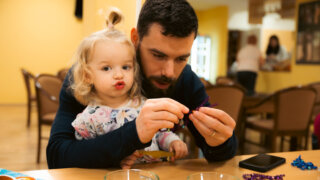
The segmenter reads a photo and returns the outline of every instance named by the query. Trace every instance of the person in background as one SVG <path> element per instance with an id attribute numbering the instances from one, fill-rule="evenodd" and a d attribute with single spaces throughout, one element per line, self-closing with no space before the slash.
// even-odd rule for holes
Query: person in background
<path id="1" fill-rule="evenodd" d="M 272 35 L 269 40 L 269 41 L 266 52 L 266 62 L 264 66 L 263 67 L 264 70 L 268 70 L 270 71 L 275 69 L 275 67 L 279 65 L 285 61 L 289 59 L 289 55 L 285 47 L 281 45 L 280 44 L 279 39 L 276 35 Z"/>
<path id="2" fill-rule="evenodd" d="M 247 40 L 247 45 L 240 49 L 238 53 L 237 54 L 237 79 L 238 83 L 239 83 L 247 89 L 247 95 L 251 96 L 255 94 L 255 86 L 259 68 L 264 62 L 260 51 L 258 47 L 257 46 L 257 39 L 255 35 L 250 35 Z"/>
<path id="3" fill-rule="evenodd" d="M 209 102 L 203 103 L 208 97 L 204 87 L 198 77 L 187 63 L 193 42 L 198 32 L 198 21 L 194 10 L 186 0 L 146 0 L 140 12 L 137 27 L 131 30 L 131 39 L 136 49 L 136 57 L 141 69 L 143 95 L 147 98 L 136 120 L 128 122 L 117 129 L 92 139 L 78 141 L 74 136 L 75 131 L 71 124 L 78 114 L 86 108 L 74 96 L 74 92 L 70 89 L 73 79 L 71 70 L 65 79 L 60 94 L 59 108 L 52 126 L 49 142 L 47 148 L 47 160 L 49 168 L 79 167 L 84 168 L 106 168 L 124 166 L 131 167 L 139 156 L 135 151 L 150 146 L 152 138 L 161 128 L 173 128 L 175 124 L 179 124 L 179 120 L 183 121 L 190 131 L 205 157 L 209 162 L 228 160 L 236 154 L 237 146 L 237 140 L 234 133 L 235 121 L 225 112 L 211 107 Z M 200 106 L 206 106 L 197 109 Z"/>

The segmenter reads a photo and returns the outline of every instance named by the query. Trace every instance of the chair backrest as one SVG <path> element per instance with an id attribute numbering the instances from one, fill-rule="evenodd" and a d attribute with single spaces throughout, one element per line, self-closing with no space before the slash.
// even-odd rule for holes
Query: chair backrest
<path id="1" fill-rule="evenodd" d="M 316 102 L 317 104 L 320 103 L 320 82 L 314 82 L 316 83 L 312 83 L 308 85 L 315 89 L 317 93 Z"/>
<path id="2" fill-rule="evenodd" d="M 231 85 L 237 83 L 235 81 L 227 77 L 223 76 L 218 76 L 216 79 L 216 84 L 219 85 Z"/>
<path id="3" fill-rule="evenodd" d="M 69 68 L 64 68 L 60 70 L 57 72 L 57 77 L 61 79 L 63 82 L 69 70 Z"/>
<path id="4" fill-rule="evenodd" d="M 312 116 L 313 114 L 312 120 L 314 120 L 314 119 L 320 112 L 320 82 L 314 82 L 316 83 L 312 83 L 308 85 L 310 86 L 316 90 L 317 94 L 316 101 L 313 109 L 313 113 Z"/>
<path id="5" fill-rule="evenodd" d="M 275 93 L 275 128 L 279 131 L 306 131 L 310 122 L 311 113 L 316 99 L 316 91 L 312 88 L 308 86 L 296 86 L 298 87 L 293 87 L 282 90 Z"/>
<path id="6" fill-rule="evenodd" d="M 206 91 L 210 98 L 209 97 L 209 102 L 212 104 L 217 103 L 217 106 L 214 108 L 220 109 L 224 111 L 230 115 L 236 122 L 238 121 L 243 101 L 245 94 L 245 90 L 240 87 L 236 85 L 232 84 L 233 85 L 215 85 L 210 88 L 206 89 Z"/>
<path id="7" fill-rule="evenodd" d="M 33 74 L 22 68 L 21 67 L 21 71 L 23 75 L 24 83 L 25 81 L 25 85 L 27 92 L 27 96 L 29 100 L 32 96 L 31 85 L 31 81 L 35 82 L 34 81 L 35 77 Z"/>
<path id="8" fill-rule="evenodd" d="M 208 88 L 212 86 L 212 84 L 208 81 L 203 78 L 199 78 L 202 83 L 206 89 L 207 88 Z"/>
<path id="9" fill-rule="evenodd" d="M 58 109 L 59 105 L 59 95 L 62 85 L 62 80 L 57 77 L 57 76 L 46 74 L 41 74 L 36 77 L 35 82 L 37 100 L 38 108 L 38 114 L 40 118 L 50 113 L 56 113 Z"/>

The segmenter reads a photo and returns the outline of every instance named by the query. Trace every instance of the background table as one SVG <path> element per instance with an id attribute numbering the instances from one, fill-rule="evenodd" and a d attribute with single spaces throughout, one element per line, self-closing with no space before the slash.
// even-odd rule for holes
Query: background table
<path id="1" fill-rule="evenodd" d="M 135 165 L 133 168 L 142 169 L 152 171 L 158 175 L 161 180 L 174 179 L 180 180 L 185 180 L 189 174 L 204 171 L 214 171 L 234 175 L 242 179 L 242 175 L 245 173 L 258 173 L 256 172 L 238 167 L 238 162 L 254 155 L 243 155 L 241 156 L 236 156 L 228 161 L 220 162 L 208 163 L 205 159 L 201 159 L 179 160 L 173 163 L 167 162 Z M 313 162 L 316 166 L 320 166 L 320 150 L 316 150 L 312 151 L 299 151 L 293 152 L 273 153 L 269 153 L 274 155 L 286 158 L 286 163 L 264 174 L 273 175 L 285 174 L 285 179 L 292 180 L 299 179 L 320 180 L 320 171 L 316 170 L 302 170 L 291 166 L 291 162 L 296 159 L 300 155 L 302 155 L 302 159 L 308 162 Z M 34 177 L 49 180 L 53 179 L 56 180 L 64 180 L 99 179 L 103 179 L 106 173 L 117 169 L 92 169 L 70 168 L 64 168 L 66 169 L 42 170 L 29 171 L 21 172 Z"/>

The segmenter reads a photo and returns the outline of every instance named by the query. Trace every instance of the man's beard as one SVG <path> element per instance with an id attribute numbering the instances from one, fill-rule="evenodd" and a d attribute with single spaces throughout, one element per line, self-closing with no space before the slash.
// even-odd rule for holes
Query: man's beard
<path id="1" fill-rule="evenodd" d="M 170 78 L 163 75 L 159 76 L 151 76 L 147 78 L 143 71 L 144 67 L 141 62 L 140 49 L 140 43 L 137 48 L 136 57 L 140 67 L 140 76 L 142 80 L 142 94 L 148 98 L 153 98 L 168 97 L 172 97 L 172 95 L 174 91 L 177 80 L 174 78 Z M 169 82 L 170 86 L 167 88 L 169 89 L 161 89 L 157 88 L 151 81 L 153 81 L 151 80 L 156 81 L 161 84 L 168 84 Z"/>

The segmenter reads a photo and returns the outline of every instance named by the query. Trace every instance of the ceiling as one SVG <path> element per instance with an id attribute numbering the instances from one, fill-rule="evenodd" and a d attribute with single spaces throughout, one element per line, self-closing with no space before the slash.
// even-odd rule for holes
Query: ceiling
<path id="1" fill-rule="evenodd" d="M 203 10 L 211 8 L 217 6 L 221 6 L 225 5 L 229 7 L 230 9 L 242 7 L 244 9 L 242 10 L 247 10 L 248 4 L 248 0 L 187 0 L 193 7 L 196 10 Z"/>

